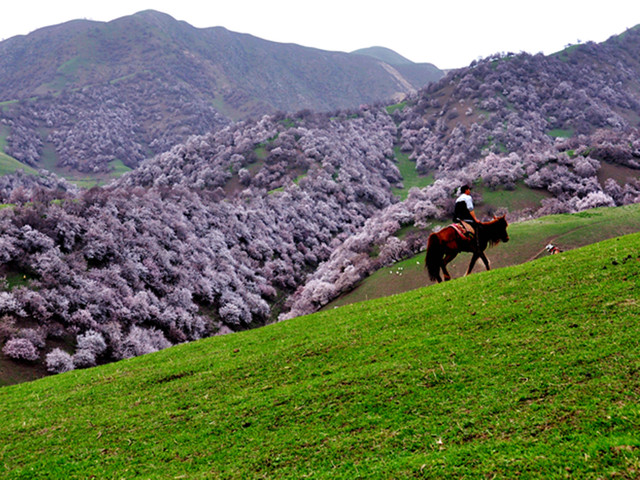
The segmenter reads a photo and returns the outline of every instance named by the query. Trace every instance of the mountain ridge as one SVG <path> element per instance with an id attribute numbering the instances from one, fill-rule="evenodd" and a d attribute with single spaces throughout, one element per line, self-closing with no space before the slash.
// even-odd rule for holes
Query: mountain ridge
<path id="1" fill-rule="evenodd" d="M 410 65 L 415 63 L 394 51 L 386 47 L 378 46 L 373 46 L 371 47 L 364 48 L 349 52 L 352 54 L 356 54 L 370 56 L 378 59 L 390 65 Z"/>
<path id="2" fill-rule="evenodd" d="M 411 65 L 404 73 L 401 67 L 391 68 L 374 58 L 269 41 L 248 34 L 232 32 L 223 27 L 197 28 L 153 9 L 107 22 L 76 20 L 40 29 L 25 36 L 14 37 L 0 43 L 0 121 L 10 123 L 8 137 L 29 153 L 20 155 L 20 149 L 12 150 L 14 158 L 31 166 L 42 166 L 47 146 L 52 158 L 45 163 L 59 167 L 55 172 L 110 172 L 110 162 L 121 161 L 134 168 L 142 159 L 167 150 L 190 135 L 207 133 L 231 122 L 283 111 L 290 112 L 303 110 L 330 111 L 353 108 L 413 92 L 444 74 L 436 68 Z"/>
<path id="3" fill-rule="evenodd" d="M 98 60 L 121 60 L 108 57 L 115 54 L 109 48 L 115 48 L 118 54 L 137 54 L 140 48 L 152 48 L 157 45 L 166 48 L 165 44 L 155 45 L 160 33 L 169 39 L 170 53 L 176 55 L 185 49 L 195 52 L 204 59 L 220 60 L 210 48 L 219 43 L 230 50 L 222 49 L 225 56 L 239 55 L 250 59 L 259 48 L 281 47 L 284 52 L 279 55 L 284 58 L 294 53 L 305 52 L 314 52 L 326 57 L 343 60 L 357 58 L 345 52 L 332 52 L 309 47 L 304 47 L 294 43 L 282 43 L 264 40 L 249 34 L 233 32 L 223 27 L 196 28 L 183 21 L 178 21 L 166 14 L 153 10 L 145 10 L 135 14 L 123 17 L 107 22 L 100 22 L 88 20 L 73 20 L 58 25 L 41 28 L 27 35 L 14 37 L 0 43 L 4 61 L 0 60 L 3 71 L 12 73 L 14 78 L 18 79 L 25 93 L 21 95 L 18 86 L 8 87 L 6 83 L 0 82 L 0 100 L 4 101 L 13 100 L 36 94 L 52 93 L 45 90 L 46 84 L 37 84 L 38 76 L 15 75 L 18 70 L 10 70 L 10 66 L 19 54 L 28 52 L 31 57 L 45 44 L 50 48 L 46 50 L 49 58 L 58 59 L 58 68 L 63 63 L 61 59 L 71 60 L 69 49 L 75 49 L 80 55 L 82 47 L 91 47 L 98 56 Z M 128 41 L 127 31 L 136 40 L 141 40 L 146 36 L 155 43 L 140 44 L 132 43 L 125 44 L 135 48 L 125 49 L 121 46 L 123 41 Z M 364 62 L 360 61 L 357 66 L 370 70 L 375 64 L 369 61 Z M 147 67 L 162 59 L 155 56 L 145 62 Z M 61 50 L 54 37 L 61 34 L 64 48 Z M 77 84 L 71 84 L 66 88 L 88 86 L 79 79 Z M 79 40 L 90 43 L 92 39 L 97 45 L 83 45 Z M 120 74 L 115 74 L 105 80 L 114 80 Z M 363 99 L 359 99 L 351 105 L 365 103 Z M 12 48 L 19 51 L 12 55 Z M 417 89 L 424 85 L 412 85 Z M 275 108 L 284 108 L 282 104 Z M 385 98 L 377 95 L 376 99 Z M 336 104 L 328 107 L 334 109 Z"/>

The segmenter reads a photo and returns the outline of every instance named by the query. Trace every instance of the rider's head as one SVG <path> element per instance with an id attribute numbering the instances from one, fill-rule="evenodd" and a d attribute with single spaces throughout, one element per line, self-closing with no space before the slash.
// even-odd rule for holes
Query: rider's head
<path id="1" fill-rule="evenodd" d="M 470 187 L 466 184 L 460 187 L 460 192 L 463 193 L 468 193 L 466 192 L 470 191 Z"/>

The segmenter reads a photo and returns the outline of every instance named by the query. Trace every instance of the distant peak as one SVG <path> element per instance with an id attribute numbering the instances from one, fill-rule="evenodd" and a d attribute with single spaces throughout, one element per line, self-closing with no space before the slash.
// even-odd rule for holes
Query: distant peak
<path id="1" fill-rule="evenodd" d="M 171 16 L 165 13 L 156 10 L 150 9 L 146 9 L 133 14 L 133 16 L 148 16 L 164 18 L 172 18 Z"/>
<path id="2" fill-rule="evenodd" d="M 353 54 L 363 55 L 372 57 L 382 61 L 390 65 L 409 65 L 415 63 L 410 60 L 402 56 L 396 52 L 388 48 L 379 46 L 372 46 L 374 47 L 365 48 L 350 52 Z"/>
<path id="3" fill-rule="evenodd" d="M 170 23 L 172 24 L 177 22 L 173 17 L 168 14 L 152 9 L 148 9 L 137 12 L 129 17 L 122 17 L 125 18 L 134 18 L 142 20 L 147 22 L 160 23 Z"/>

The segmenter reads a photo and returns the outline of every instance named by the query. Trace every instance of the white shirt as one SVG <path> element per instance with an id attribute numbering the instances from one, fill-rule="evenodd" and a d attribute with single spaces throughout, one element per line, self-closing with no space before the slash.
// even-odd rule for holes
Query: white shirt
<path id="1" fill-rule="evenodd" d="M 472 199 L 471 195 L 464 193 L 463 193 L 456 199 L 456 203 L 463 201 L 466 203 L 467 207 L 470 212 L 474 210 L 473 200 Z"/>

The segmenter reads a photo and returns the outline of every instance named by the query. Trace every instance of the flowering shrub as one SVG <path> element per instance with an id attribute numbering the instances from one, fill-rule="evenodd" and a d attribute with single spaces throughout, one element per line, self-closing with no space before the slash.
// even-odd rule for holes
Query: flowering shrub
<path id="1" fill-rule="evenodd" d="M 15 359 L 20 360 L 35 361 L 39 359 L 39 354 L 37 349 L 30 340 L 23 338 L 15 338 L 7 341 L 3 349 L 3 353 L 9 357 Z"/>
<path id="2" fill-rule="evenodd" d="M 56 348 L 50 352 L 46 356 L 46 366 L 48 371 L 52 373 L 61 373 L 73 370 L 74 366 L 72 356 L 68 353 L 58 348 Z"/>

